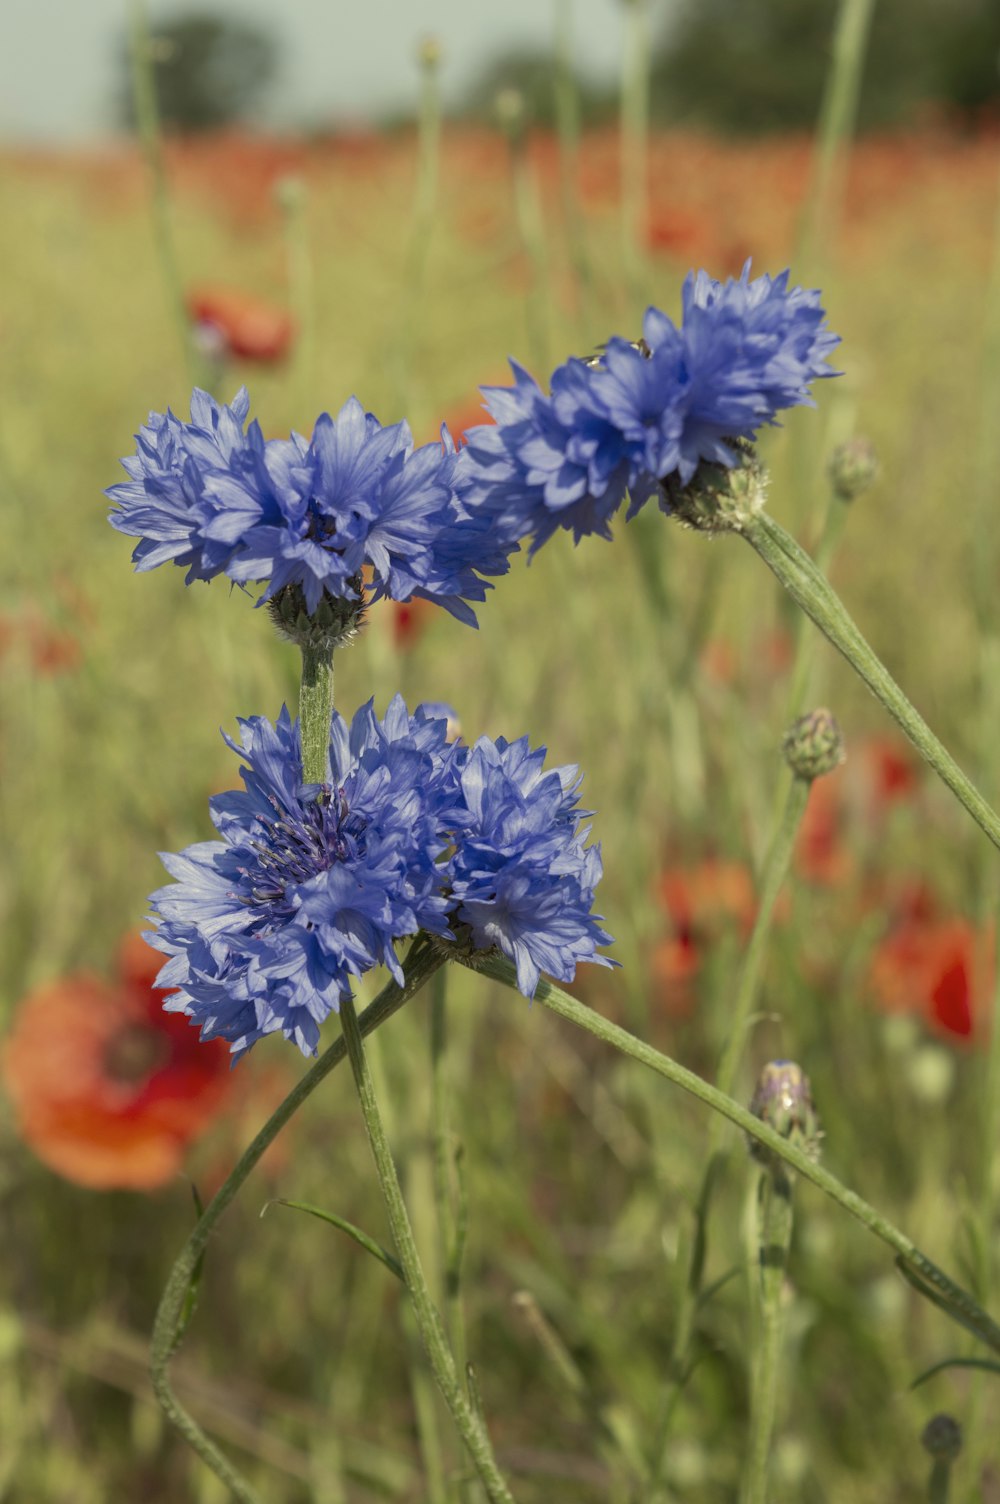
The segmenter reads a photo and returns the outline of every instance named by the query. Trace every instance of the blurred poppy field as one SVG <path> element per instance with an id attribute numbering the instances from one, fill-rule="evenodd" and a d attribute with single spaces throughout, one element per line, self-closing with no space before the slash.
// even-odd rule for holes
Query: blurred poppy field
<path id="1" fill-rule="evenodd" d="M 146 895 L 164 881 L 156 854 L 208 838 L 207 797 L 237 784 L 237 764 L 218 732 L 297 700 L 296 656 L 242 591 L 184 584 L 177 569 L 136 576 L 103 498 L 149 409 L 187 413 L 194 378 L 227 401 L 244 382 L 265 435 L 303 431 L 354 393 L 387 424 L 407 416 L 419 443 L 484 422 L 478 387 L 506 381 L 509 355 L 545 379 L 554 363 L 638 330 L 646 302 L 675 313 L 689 268 L 737 276 L 743 264 L 821 288 L 843 375 L 763 439 L 771 511 L 809 548 L 817 541 L 834 444 L 864 434 L 879 454 L 879 478 L 850 508 L 830 576 L 867 636 L 960 762 L 996 795 L 996 763 L 983 758 L 983 633 L 969 580 L 1000 557 L 974 499 L 998 417 L 985 407 L 1000 134 L 931 116 L 918 129 L 860 138 L 847 154 L 838 209 L 803 249 L 817 150 L 811 135 L 726 140 L 680 128 L 648 137 L 634 219 L 617 127 L 584 132 L 573 154 L 551 131 L 445 127 L 429 178 L 415 130 L 343 132 L 307 141 L 228 132 L 166 142 L 164 165 L 184 339 L 141 150 L 0 149 L 0 484 L 7 526 L 0 638 L 1 949 L 0 954 L 0 1501 L 221 1501 L 227 1491 L 161 1420 L 145 1370 L 148 1335 L 170 1264 L 204 1202 L 305 1065 L 281 1039 L 266 1040 L 234 1070 L 152 991 L 158 960 L 141 939 Z M 739 1497 L 756 1335 L 748 1310 L 756 1172 L 734 1130 L 709 1232 L 705 1283 L 683 1384 L 673 1384 L 675 1326 L 710 1126 L 707 1110 L 524 1000 L 455 966 L 449 976 L 448 1141 L 465 1231 L 459 1276 L 436 1219 L 437 1094 L 427 1000 L 420 996 L 372 1038 L 371 1051 L 420 1246 L 441 1299 L 460 1322 L 498 1457 L 521 1504 L 656 1500 L 717 1504 Z M 560 536 L 495 584 L 473 632 L 427 602 L 382 603 L 337 666 L 337 706 L 447 701 L 465 736 L 529 733 L 559 763 L 579 763 L 605 871 L 598 898 L 621 970 L 580 969 L 573 992 L 701 1075 L 713 1077 L 751 927 L 776 793 L 800 621 L 738 538 L 700 538 L 649 508 L 608 542 Z M 998 1311 L 987 1272 L 997 1233 L 977 1212 L 997 1170 L 996 1118 L 986 1112 L 994 980 L 996 856 L 834 652 L 817 638 L 808 696 L 839 719 L 847 761 L 813 786 L 770 938 L 763 988 L 736 1094 L 746 1103 L 767 1060 L 794 1058 L 810 1076 L 827 1165 Z M 333 1074 L 271 1149 L 208 1245 L 196 1313 L 174 1366 L 177 1392 L 268 1499 L 279 1504 L 479 1500 L 391 1275 L 339 1230 L 275 1202 L 308 1202 L 389 1240 L 346 1072 Z M 900 1277 L 882 1246 L 806 1185 L 798 1191 L 771 1478 L 773 1500 L 874 1504 L 930 1498 L 922 1428 L 944 1410 L 966 1431 L 952 1498 L 1000 1500 L 999 1375 L 950 1367 L 911 1387 L 933 1364 L 980 1350 Z"/>

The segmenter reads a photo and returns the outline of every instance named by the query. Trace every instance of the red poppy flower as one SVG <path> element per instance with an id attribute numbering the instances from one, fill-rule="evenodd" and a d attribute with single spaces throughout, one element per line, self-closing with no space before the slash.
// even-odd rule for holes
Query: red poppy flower
<path id="1" fill-rule="evenodd" d="M 813 883 L 828 886 L 837 886 L 846 882 L 854 873 L 854 861 L 845 839 L 844 830 L 845 820 L 842 797 L 843 770 L 839 769 L 833 773 L 816 779 L 811 787 L 795 846 L 795 867 L 800 876 Z"/>
<path id="2" fill-rule="evenodd" d="M 681 1018 L 688 1016 L 694 1008 L 693 982 L 701 966 L 703 948 L 728 925 L 735 924 L 745 936 L 754 922 L 756 903 L 752 878 L 746 866 L 737 862 L 708 858 L 694 865 L 671 868 L 662 873 L 658 883 L 659 895 L 671 922 L 671 932 L 656 945 L 650 957 L 650 975 L 653 988 L 671 1016 Z"/>
<path id="3" fill-rule="evenodd" d="M 413 648 L 434 616 L 440 610 L 432 602 L 415 597 L 405 602 L 390 601 L 393 639 L 397 650 L 405 651 Z"/>
<path id="4" fill-rule="evenodd" d="M 74 670 L 79 666 L 82 656 L 79 640 L 69 632 L 57 627 L 37 613 L 0 615 L 0 654 L 22 647 L 36 673 L 47 677 Z"/>
<path id="5" fill-rule="evenodd" d="M 898 801 L 904 800 L 916 791 L 919 784 L 919 773 L 913 758 L 900 740 L 888 737 L 872 737 L 862 746 L 861 753 L 871 801 L 878 811 Z"/>
<path id="6" fill-rule="evenodd" d="M 293 320 L 286 311 L 240 291 L 216 286 L 208 286 L 192 290 L 187 296 L 188 314 L 197 328 L 219 342 L 223 356 L 265 363 L 280 360 L 288 353 L 294 332 Z"/>
<path id="7" fill-rule="evenodd" d="M 43 1162 L 69 1180 L 91 1188 L 152 1189 L 167 1182 L 178 1170 L 186 1148 L 219 1113 L 233 1089 L 229 1053 L 222 1041 L 202 1042 L 185 1017 L 162 1011 L 164 993 L 151 987 L 164 959 L 138 936 L 128 936 L 121 948 L 117 978 L 112 981 L 81 973 L 44 985 L 22 1001 L 0 1058 L 0 1074 L 11 1100 L 20 1134 Z"/>
<path id="8" fill-rule="evenodd" d="M 956 1039 L 969 1039 L 977 1030 L 977 998 L 992 995 L 992 982 L 986 977 L 981 989 L 976 987 L 976 967 L 985 949 L 973 925 L 958 917 L 940 920 L 904 919 L 876 948 L 870 968 L 870 987 L 879 1006 L 890 1012 L 900 1011 L 917 1012 L 934 1031 Z"/>

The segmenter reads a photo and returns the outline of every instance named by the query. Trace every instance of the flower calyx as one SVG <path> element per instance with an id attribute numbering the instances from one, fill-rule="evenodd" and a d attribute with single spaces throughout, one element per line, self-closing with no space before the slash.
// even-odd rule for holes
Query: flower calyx
<path id="1" fill-rule="evenodd" d="M 707 533 L 743 532 L 764 508 L 769 476 L 757 458 L 754 447 L 749 441 L 737 438 L 726 441 L 738 459 L 732 467 L 711 461 L 702 461 L 689 482 L 682 484 L 677 473 L 672 473 L 661 479 L 660 483 L 666 499 L 666 510 L 685 526 Z"/>

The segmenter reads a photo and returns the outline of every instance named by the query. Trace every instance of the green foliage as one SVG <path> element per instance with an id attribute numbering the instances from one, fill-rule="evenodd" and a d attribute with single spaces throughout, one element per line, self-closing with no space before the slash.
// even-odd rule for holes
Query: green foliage
<path id="1" fill-rule="evenodd" d="M 655 117 L 749 134 L 815 126 L 840 0 L 688 0 L 663 40 L 654 68 L 653 107 Z M 993 0 L 877 0 L 860 103 L 860 126 L 865 129 L 912 122 L 928 103 L 969 112 L 1000 104 L 1000 9 Z"/>
<path id="2" fill-rule="evenodd" d="M 150 41 L 160 121 L 166 130 L 195 133 L 213 130 L 244 120 L 253 112 L 277 69 L 277 45 L 270 31 L 245 21 L 199 13 L 180 16 L 158 25 Z M 127 47 L 120 52 L 120 69 L 123 75 L 119 109 L 124 122 L 131 130 L 135 124 L 130 75 L 131 64 Z"/>

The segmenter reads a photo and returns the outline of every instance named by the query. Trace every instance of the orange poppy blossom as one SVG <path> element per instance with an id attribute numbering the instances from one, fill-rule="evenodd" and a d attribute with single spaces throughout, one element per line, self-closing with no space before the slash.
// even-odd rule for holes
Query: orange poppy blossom
<path id="1" fill-rule="evenodd" d="M 293 320 L 288 312 L 247 293 L 221 286 L 210 285 L 193 289 L 187 293 L 186 304 L 189 316 L 197 331 L 212 348 L 213 355 L 269 364 L 281 359 L 289 352 L 294 332 Z"/>
<path id="2" fill-rule="evenodd" d="M 710 857 L 693 864 L 668 868 L 658 877 L 658 894 L 670 923 L 670 931 L 654 948 L 648 962 L 653 989 L 674 1017 L 687 1017 L 695 1004 L 692 985 L 702 965 L 704 947 L 729 924 L 735 924 L 744 937 L 750 932 L 756 912 L 756 899 L 751 875 L 746 866 L 738 862 Z"/>
<path id="3" fill-rule="evenodd" d="M 186 1149 L 219 1115 L 233 1092 L 229 1050 L 222 1041 L 203 1042 L 185 1017 L 163 1011 L 164 994 L 152 985 L 165 959 L 137 935 L 129 935 L 120 946 L 116 978 L 109 980 L 89 974 L 70 975 L 40 986 L 21 1002 L 0 1056 L 0 1077 L 11 1101 L 19 1134 L 47 1166 L 70 1181 L 89 1188 L 151 1190 L 165 1184 L 180 1168 Z"/>

